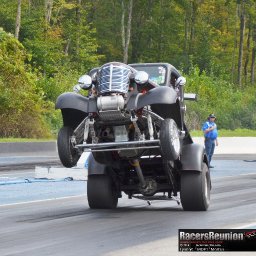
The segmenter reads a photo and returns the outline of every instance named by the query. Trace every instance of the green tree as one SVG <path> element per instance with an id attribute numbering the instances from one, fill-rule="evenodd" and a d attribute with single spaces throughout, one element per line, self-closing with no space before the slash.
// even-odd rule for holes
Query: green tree
<path id="1" fill-rule="evenodd" d="M 32 74 L 30 68 L 24 63 L 29 57 L 21 43 L 10 34 L 8 34 L 1 29 L 0 30 L 0 124 L 1 122 L 0 131 L 0 136 L 3 137 L 13 136 L 22 137 L 44 137 L 49 136 L 48 129 L 44 120 L 42 111 L 44 105 L 39 92 L 35 87 L 36 76 Z"/>

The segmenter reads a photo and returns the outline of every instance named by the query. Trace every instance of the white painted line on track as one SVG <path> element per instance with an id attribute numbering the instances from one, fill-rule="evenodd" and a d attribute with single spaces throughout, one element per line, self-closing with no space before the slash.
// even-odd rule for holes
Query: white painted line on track
<path id="1" fill-rule="evenodd" d="M 63 197 L 53 198 L 47 199 L 37 200 L 29 201 L 21 202 L 17 203 L 7 204 L 0 205 L 0 207 L 12 206 L 19 205 L 29 204 L 36 203 L 44 202 L 48 201 L 61 200 L 72 198 L 84 197 L 88 196 L 86 194 L 82 194 L 80 195 L 73 196 Z"/>

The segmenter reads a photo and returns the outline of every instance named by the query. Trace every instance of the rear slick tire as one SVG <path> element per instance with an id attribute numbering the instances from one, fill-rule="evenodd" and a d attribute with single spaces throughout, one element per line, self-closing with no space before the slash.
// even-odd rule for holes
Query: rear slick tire
<path id="1" fill-rule="evenodd" d="M 80 157 L 79 153 L 78 152 L 73 146 L 71 142 L 71 137 L 73 134 L 73 130 L 71 127 L 65 126 L 61 128 L 58 134 L 57 144 L 59 157 L 61 162 L 65 167 L 70 168 L 76 165 Z"/>
<path id="2" fill-rule="evenodd" d="M 88 176 L 87 187 L 87 195 L 89 207 L 92 209 L 114 209 L 117 207 L 118 199 L 118 194 L 113 181 L 110 176 L 103 174 L 99 175 L 90 175 Z"/>
<path id="3" fill-rule="evenodd" d="M 205 211 L 208 209 L 210 202 L 210 187 L 211 187 L 209 170 L 206 164 L 204 163 L 203 162 L 201 172 L 196 172 L 192 171 L 183 173 L 181 173 L 181 188 L 180 195 L 181 201 L 184 211 Z"/>

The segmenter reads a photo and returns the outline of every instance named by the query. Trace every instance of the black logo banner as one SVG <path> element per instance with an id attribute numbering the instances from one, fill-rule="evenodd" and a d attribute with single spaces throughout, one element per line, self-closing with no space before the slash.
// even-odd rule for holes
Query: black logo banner
<path id="1" fill-rule="evenodd" d="M 256 251 L 256 229 L 179 229 L 179 251 L 224 251 Z"/>

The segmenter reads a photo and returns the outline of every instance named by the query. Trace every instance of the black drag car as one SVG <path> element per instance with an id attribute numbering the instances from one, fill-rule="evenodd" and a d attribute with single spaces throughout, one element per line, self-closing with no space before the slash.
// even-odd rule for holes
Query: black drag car
<path id="1" fill-rule="evenodd" d="M 211 182 L 207 159 L 203 146 L 194 143 L 184 122 L 184 116 L 186 108 L 184 101 L 195 99 L 195 95 L 183 93 L 186 80 L 174 66 L 167 63 L 127 64 L 116 62 L 111 62 L 91 70 L 88 75 L 83 75 L 74 88 L 74 92 L 63 93 L 57 99 L 56 108 L 61 110 L 63 118 L 63 126 L 58 133 L 58 149 L 60 160 L 65 167 L 74 167 L 83 152 L 91 152 L 89 159 L 87 191 L 89 207 L 95 209 L 109 209 L 117 207 L 118 200 L 124 193 L 130 198 L 137 198 L 149 201 L 156 200 L 175 200 L 181 203 L 184 210 L 189 211 L 205 211 L 209 207 Z M 88 90 L 88 97 L 79 93 L 80 89 Z"/>

